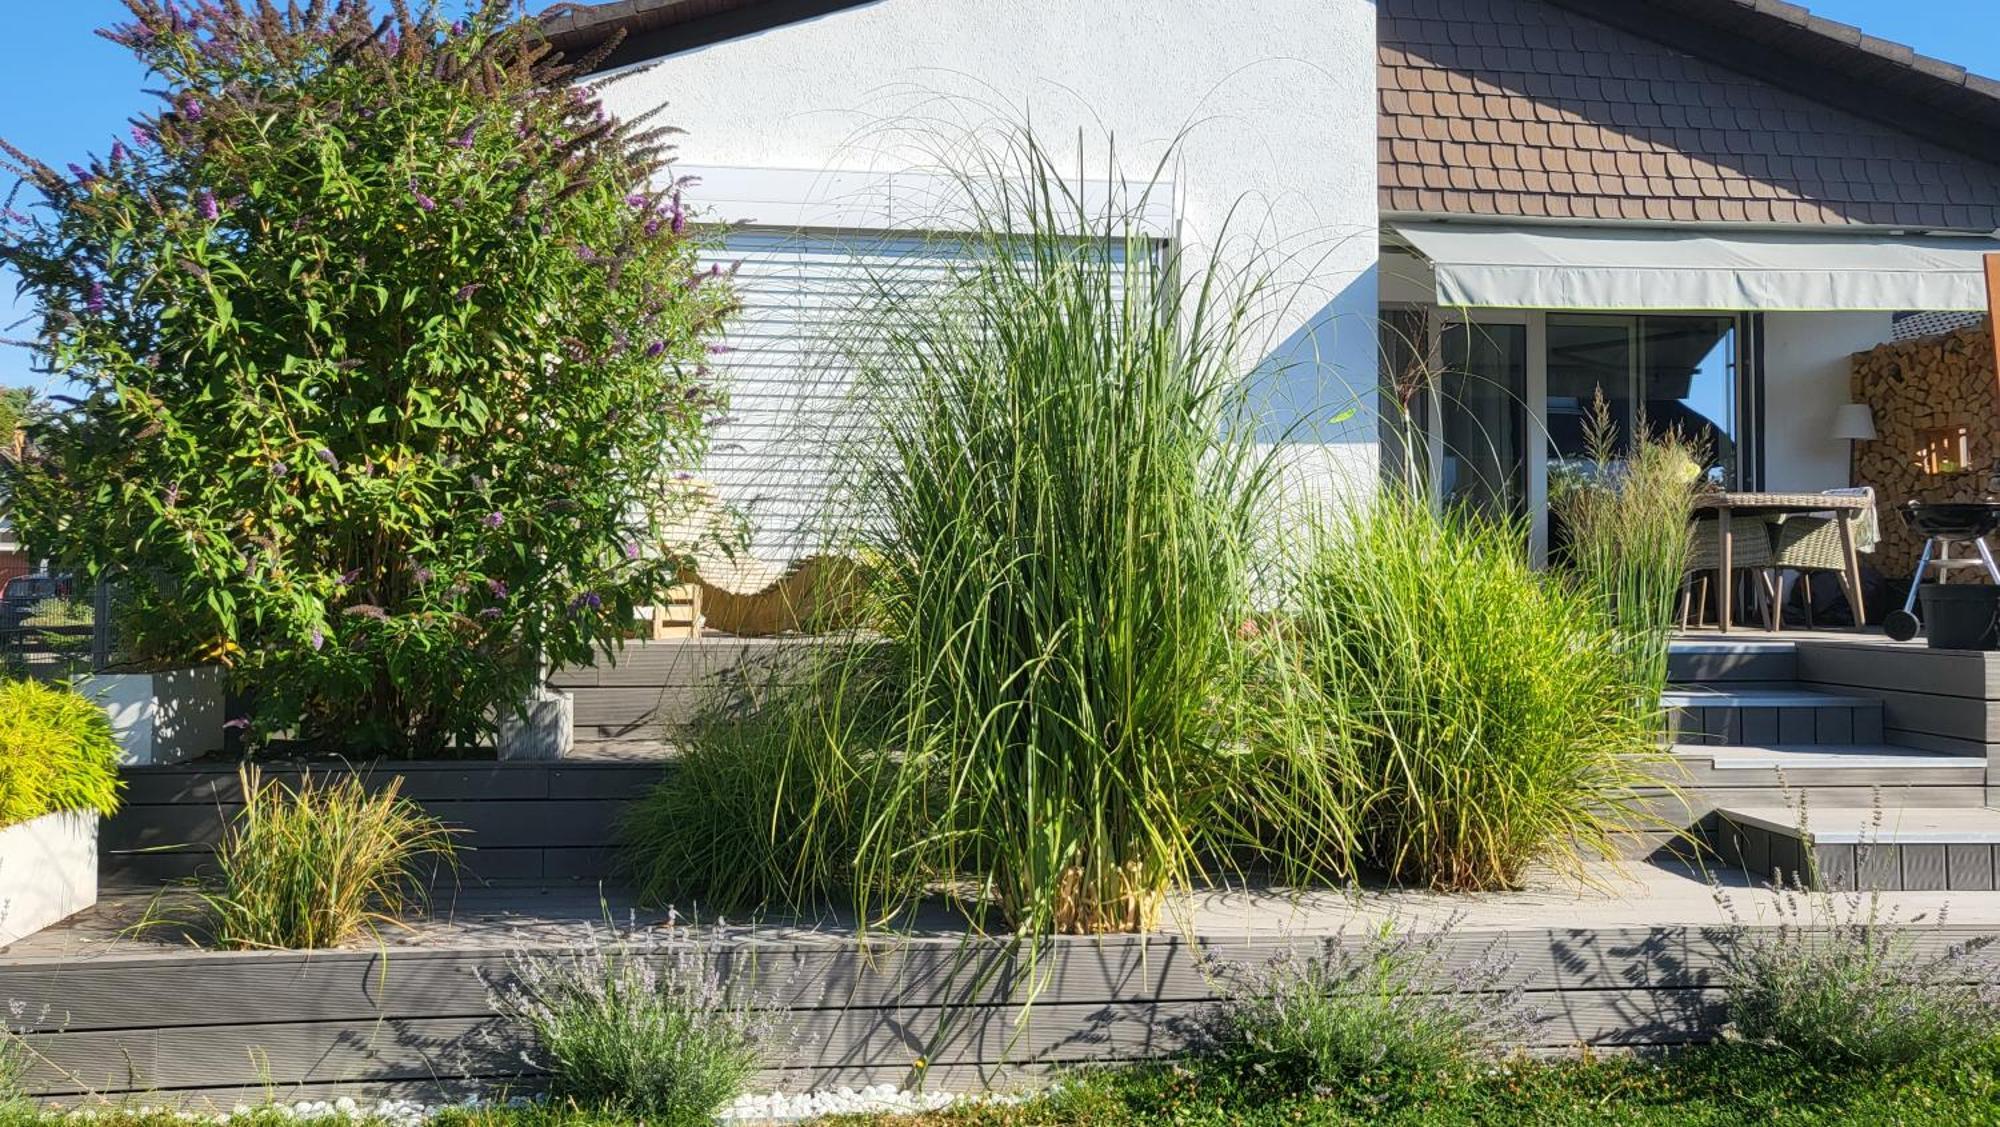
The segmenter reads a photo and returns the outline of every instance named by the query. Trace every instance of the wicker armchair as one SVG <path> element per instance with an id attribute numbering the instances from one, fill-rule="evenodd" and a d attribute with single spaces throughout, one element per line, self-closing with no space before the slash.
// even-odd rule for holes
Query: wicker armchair
<path id="1" fill-rule="evenodd" d="M 1838 516 L 1831 514 L 1787 515 L 1775 521 L 1770 565 L 1775 578 L 1768 582 L 1780 604 L 1779 616 L 1793 573 L 1803 594 L 1808 629 L 1813 626 L 1811 585 L 1814 572 L 1835 572 L 1845 586 L 1847 559 Z M 1826 490 L 1830 494 L 1867 497 L 1869 505 L 1854 522 L 1855 549 L 1859 552 L 1872 552 L 1880 536 L 1872 487 Z"/>
<path id="2" fill-rule="evenodd" d="M 1732 521 L 1732 572 L 1755 571 L 1760 579 L 1759 602 L 1765 609 L 1767 627 L 1773 620 L 1771 608 L 1775 605 L 1776 592 L 1772 585 L 1773 531 L 1776 522 L 1768 518 L 1739 516 Z M 1718 522 L 1712 518 L 1698 519 L 1694 522 L 1687 581 L 1682 590 L 1679 617 L 1683 629 L 1703 623 L 1690 621 L 1691 612 L 1699 617 L 1705 614 L 1709 576 L 1720 571 L 1721 549 Z M 1718 576 L 1716 585 L 1723 597 L 1729 597 L 1734 588 L 1727 577 Z"/>

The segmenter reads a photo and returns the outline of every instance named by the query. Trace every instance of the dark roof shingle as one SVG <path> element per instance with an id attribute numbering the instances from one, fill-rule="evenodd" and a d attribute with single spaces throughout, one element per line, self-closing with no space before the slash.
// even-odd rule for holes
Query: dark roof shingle
<path id="1" fill-rule="evenodd" d="M 2000 166 L 1571 10 L 1558 0 L 1379 0 L 1380 206 L 1397 212 L 1624 220 L 1890 225 L 1990 230 L 2000 226 Z"/>

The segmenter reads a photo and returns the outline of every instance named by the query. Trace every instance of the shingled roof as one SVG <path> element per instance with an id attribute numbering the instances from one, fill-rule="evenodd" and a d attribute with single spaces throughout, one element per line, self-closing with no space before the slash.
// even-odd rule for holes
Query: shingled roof
<path id="1" fill-rule="evenodd" d="M 1831 224 L 1990 230 L 2000 227 L 2000 145 L 2000 100 L 1984 92 L 1993 85 L 1958 68 L 1918 70 L 1915 61 L 1890 62 L 1887 47 L 1795 23 L 1785 35 L 1806 35 L 1786 50 L 1819 52 L 1822 67 L 1786 64 L 1779 48 L 1741 27 L 1729 35 L 1731 57 L 1766 59 L 1755 68 L 1730 66 L 1647 34 L 1594 17 L 1599 11 L 1627 5 L 1591 5 L 1588 17 L 1569 0 L 1380 0 L 1378 16 L 1380 127 L 1378 183 L 1382 208 L 1397 213 L 1614 220 Z M 1732 0 L 1653 0 L 1656 8 L 1750 10 Z M 1879 79 L 1860 91 L 1835 66 L 1860 66 L 1862 57 Z M 1922 128 L 1904 120 L 1918 96 L 1928 99 Z M 1882 112 L 1864 114 L 1857 93 Z M 1702 42 L 1718 38 L 1708 22 Z"/>

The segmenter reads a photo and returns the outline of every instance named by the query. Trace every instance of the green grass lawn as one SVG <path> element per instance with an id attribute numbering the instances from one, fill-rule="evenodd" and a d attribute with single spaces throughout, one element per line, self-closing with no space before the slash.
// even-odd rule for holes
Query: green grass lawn
<path id="1" fill-rule="evenodd" d="M 1104 1073 L 1080 1080 L 1059 1094 L 1016 1106 L 967 1107 L 923 1116 L 848 1118 L 846 1127 L 1166 1127 L 1383 1124 L 1401 1127 L 1453 1127 L 1521 1124 L 1536 1127 L 1727 1127 L 1754 1124 L 1817 1125 L 2000 1125 L 2000 1049 L 1947 1068 L 1893 1075 L 1835 1075 L 1819 1072 L 1788 1054 L 1739 1046 L 1716 1046 L 1656 1060 L 1622 1058 L 1551 1063 L 1521 1062 L 1500 1068 L 1480 1082 L 1437 1094 L 1406 1093 L 1376 1101 L 1296 1095 L 1198 1068 L 1162 1067 Z"/>
<path id="2" fill-rule="evenodd" d="M 1420 1127 L 1744 1127 L 2000 1126 L 2000 1043 L 1973 1057 L 1947 1066 L 1887 1073 L 1839 1073 L 1817 1070 L 1785 1051 L 1722 1044 L 1643 1061 L 1626 1057 L 1548 1062 L 1520 1061 L 1497 1067 L 1478 1081 L 1431 1092 L 1421 1083 L 1380 1078 L 1367 1087 L 1380 1095 L 1369 1100 L 1342 1093 L 1308 1095 L 1208 1065 L 1163 1065 L 1075 1074 L 1056 1093 L 1014 1105 L 971 1105 L 924 1115 L 843 1117 L 821 1121 L 822 1127 L 1332 1127 L 1356 1124 Z M 534 1107 L 517 1109 L 449 1110 L 431 1122 L 437 1127 L 660 1127 L 643 1117 Z M 105 1109 L 92 1115 L 89 1127 L 187 1127 L 174 1113 Z M 24 1102 L 0 1105 L 0 1127 L 51 1127 L 55 1120 Z M 259 1109 L 231 1120 L 238 1127 L 291 1127 L 301 1121 L 279 1110 Z M 368 1119 L 319 1120 L 368 1127 Z"/>

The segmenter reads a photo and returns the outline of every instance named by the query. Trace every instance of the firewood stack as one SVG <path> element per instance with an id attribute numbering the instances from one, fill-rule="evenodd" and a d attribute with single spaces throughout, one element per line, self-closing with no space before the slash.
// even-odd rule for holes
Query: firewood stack
<path id="1" fill-rule="evenodd" d="M 1852 481 L 1875 488 L 1881 519 L 1881 540 L 1874 554 L 1874 565 L 1891 575 L 1909 573 L 1922 546 L 1894 509 L 1913 499 L 1929 502 L 1981 500 L 1988 492 L 1988 478 L 2000 449 L 2000 399 L 1989 324 L 1880 346 L 1852 357 L 1852 400 L 1871 406 L 1879 439 L 1853 443 Z M 1964 459 L 1927 457 L 1925 452 L 1962 428 L 1966 428 Z"/>

